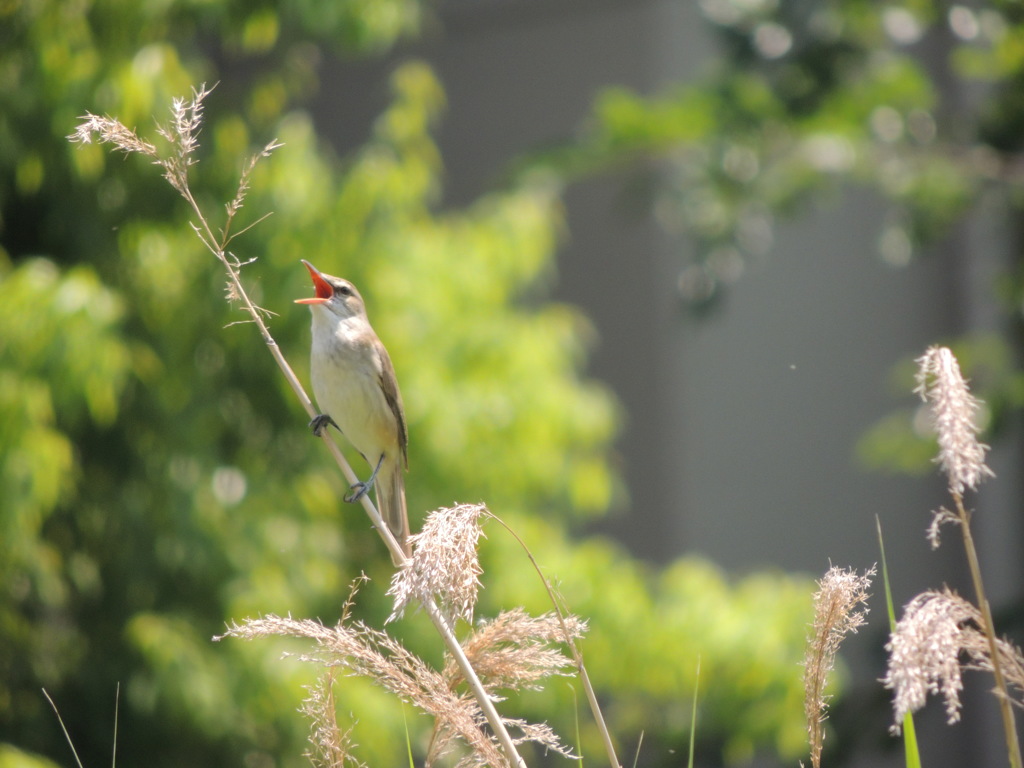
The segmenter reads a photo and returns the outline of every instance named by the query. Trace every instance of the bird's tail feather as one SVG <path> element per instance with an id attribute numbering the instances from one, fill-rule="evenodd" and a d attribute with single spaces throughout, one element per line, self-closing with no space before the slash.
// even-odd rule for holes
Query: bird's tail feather
<path id="1" fill-rule="evenodd" d="M 404 487 L 404 479 L 401 463 L 389 461 L 376 485 L 378 507 L 383 518 L 404 552 L 409 556 L 410 552 L 408 541 L 409 527 Z M 396 567 L 401 563 L 395 562 Z"/>

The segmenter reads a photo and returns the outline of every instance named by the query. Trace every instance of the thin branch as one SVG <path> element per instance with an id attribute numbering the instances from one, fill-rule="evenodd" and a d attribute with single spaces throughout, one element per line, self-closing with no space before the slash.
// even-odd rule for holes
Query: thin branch
<path id="1" fill-rule="evenodd" d="M 120 690 L 120 682 L 118 681 L 116 689 L 115 702 L 114 724 L 113 731 L 112 762 L 112 768 L 116 768 L 116 756 L 118 729 Z"/>
<path id="2" fill-rule="evenodd" d="M 272 211 L 265 213 L 265 214 L 246 226 L 244 228 L 233 234 L 225 241 L 228 243 L 232 240 L 244 234 L 251 229 L 273 215 Z M 254 258 L 249 261 L 244 264 L 253 263 L 256 259 Z"/>
<path id="3" fill-rule="evenodd" d="M 44 687 L 42 692 L 53 710 L 57 718 L 66 740 L 71 750 L 78 768 L 83 768 L 83 765 L 74 746 L 73 742 L 61 716 L 57 707 Z"/>
<path id="4" fill-rule="evenodd" d="M 969 525 L 969 513 L 964 507 L 961 494 L 953 489 L 952 494 L 960 521 L 960 525 L 978 605 L 983 620 L 982 626 L 989 649 L 993 676 L 995 680 L 1004 732 L 1010 763 L 1013 768 L 1022 768 L 1022 759 L 1012 702 L 1004 676 L 991 609 L 984 589 L 978 557 Z"/>

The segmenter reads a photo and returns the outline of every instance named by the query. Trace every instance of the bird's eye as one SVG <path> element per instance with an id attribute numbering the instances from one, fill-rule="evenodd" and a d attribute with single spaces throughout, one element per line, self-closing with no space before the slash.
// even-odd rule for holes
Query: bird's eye
<path id="1" fill-rule="evenodd" d="M 353 292 L 351 287 L 347 285 L 340 285 L 336 288 L 336 292 L 341 295 L 346 297 L 351 296 Z"/>

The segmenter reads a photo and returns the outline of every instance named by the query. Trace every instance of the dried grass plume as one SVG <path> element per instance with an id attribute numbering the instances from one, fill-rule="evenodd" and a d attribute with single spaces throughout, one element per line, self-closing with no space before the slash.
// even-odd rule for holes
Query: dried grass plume
<path id="1" fill-rule="evenodd" d="M 943 695 L 949 724 L 959 721 L 961 707 L 962 669 L 992 671 L 992 661 L 988 639 L 982 629 L 982 614 L 976 607 L 948 589 L 941 591 L 927 591 L 910 600 L 886 648 L 890 653 L 887 674 L 883 680 L 885 687 L 894 691 L 894 732 L 898 733 L 905 714 L 915 712 L 923 707 L 929 694 Z M 1004 640 L 997 640 L 999 661 L 1008 683 L 1017 690 L 1019 700 L 1024 687 L 1024 660 L 1019 649 Z M 967 663 L 961 664 L 961 653 L 966 655 Z"/>
<path id="2" fill-rule="evenodd" d="M 985 463 L 985 456 L 988 446 L 978 441 L 978 414 L 981 404 L 971 393 L 961 373 L 957 360 L 949 348 L 933 346 L 918 360 L 917 386 L 914 391 L 930 404 L 940 449 L 938 460 L 949 481 L 950 490 L 962 496 L 966 488 L 974 490 L 985 477 L 991 477 L 995 474 Z"/>
<path id="3" fill-rule="evenodd" d="M 345 617 L 331 628 L 318 621 L 271 615 L 230 626 L 224 636 L 249 640 L 275 635 L 305 638 L 314 642 L 317 650 L 297 656 L 299 660 L 321 665 L 326 670 L 318 683 L 310 688 L 304 710 L 312 718 L 312 756 L 317 765 L 358 764 L 351 751 L 350 732 L 342 730 L 334 717 L 331 687 L 338 670 L 367 678 L 434 718 L 435 728 L 427 765 L 461 745 L 468 747 L 455 763 L 458 768 L 477 766 L 505 767 L 509 764 L 495 737 L 484 728 L 486 720 L 475 698 L 464 690 L 462 672 L 449 658 L 441 672 L 434 669 L 386 633 Z M 551 614 L 536 618 L 515 610 L 479 627 L 464 644 L 493 700 L 501 700 L 500 691 L 537 687 L 542 677 L 564 673 L 573 662 L 552 645 L 564 638 L 560 622 Z M 547 725 L 503 717 L 504 726 L 518 733 L 514 743 L 534 742 L 546 749 L 572 758 L 572 753 Z M 571 616 L 569 624 L 575 637 L 584 632 L 585 624 Z"/>
<path id="4" fill-rule="evenodd" d="M 441 508 L 429 514 L 419 534 L 409 536 L 413 551 L 410 563 L 395 573 L 388 594 L 394 597 L 394 607 L 389 622 L 402 616 L 406 607 L 413 601 L 425 602 L 436 599 L 450 623 L 459 617 L 471 623 L 480 585 L 479 577 L 482 572 L 477 558 L 477 544 L 482 533 L 480 520 L 490 514 L 484 505 L 461 504 L 451 508 Z"/>
<path id="5" fill-rule="evenodd" d="M 127 154 L 138 153 L 149 157 L 164 170 L 164 176 L 173 187 L 184 196 L 189 197 L 187 175 L 188 168 L 196 162 L 194 154 L 198 146 L 198 135 L 202 124 L 204 100 L 212 90 L 204 84 L 197 89 L 193 87 L 191 98 L 174 98 L 171 106 L 172 120 L 168 126 L 158 125 L 157 132 L 173 147 L 169 155 L 162 157 L 154 145 L 140 138 L 137 133 L 113 118 L 88 113 L 80 118 L 80 124 L 72 134 L 67 137 L 70 141 L 80 143 L 91 143 L 95 137 L 101 143 L 109 143 Z"/>
<path id="6" fill-rule="evenodd" d="M 811 634 L 808 640 L 804 664 L 805 714 L 808 726 L 811 762 L 814 768 L 819 767 L 824 738 L 823 724 L 827 717 L 827 704 L 829 697 L 824 692 L 840 645 L 847 634 L 854 633 L 866 623 L 868 592 L 872 578 L 876 573 L 874 565 L 861 576 L 853 569 L 843 569 L 833 566 L 818 583 L 820 588 L 814 596 L 815 615 Z"/>

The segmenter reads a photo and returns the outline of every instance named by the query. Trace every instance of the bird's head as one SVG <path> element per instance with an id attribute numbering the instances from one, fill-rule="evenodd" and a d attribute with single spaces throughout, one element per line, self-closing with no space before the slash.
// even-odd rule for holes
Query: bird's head
<path id="1" fill-rule="evenodd" d="M 313 308 L 319 306 L 342 319 L 361 315 L 365 316 L 365 306 L 362 298 L 355 286 L 347 280 L 323 273 L 318 270 L 309 262 L 303 259 L 302 263 L 306 266 L 311 276 L 315 291 L 315 297 L 296 299 L 295 303 L 309 305 Z"/>

